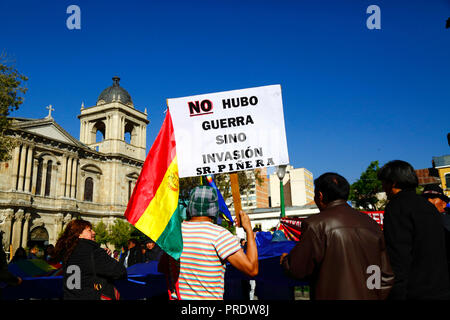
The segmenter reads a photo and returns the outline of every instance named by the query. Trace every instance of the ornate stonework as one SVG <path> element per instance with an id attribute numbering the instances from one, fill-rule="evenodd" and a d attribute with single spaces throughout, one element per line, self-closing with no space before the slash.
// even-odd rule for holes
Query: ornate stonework
<path id="1" fill-rule="evenodd" d="M 78 217 L 88 220 L 95 224 L 104 219 L 105 223 L 110 224 L 117 218 L 122 218 L 130 195 L 141 170 L 146 155 L 146 141 L 147 113 L 141 112 L 128 102 L 124 103 L 121 99 L 114 99 L 110 102 L 103 102 L 90 107 L 82 107 L 80 116 L 80 141 L 73 137 L 54 121 L 51 111 L 58 112 L 58 108 L 50 107 L 48 116 L 42 119 L 12 118 L 13 126 L 6 134 L 19 140 L 19 144 L 13 151 L 11 160 L 0 163 L 0 230 L 3 236 L 3 244 L 7 252 L 13 244 L 13 253 L 19 247 L 26 247 L 35 240 L 32 235 L 35 228 L 45 228 L 36 231 L 40 238 L 35 241 L 41 242 L 45 234 L 44 229 L 48 235 L 47 243 L 55 244 L 58 236 L 68 222 Z"/>

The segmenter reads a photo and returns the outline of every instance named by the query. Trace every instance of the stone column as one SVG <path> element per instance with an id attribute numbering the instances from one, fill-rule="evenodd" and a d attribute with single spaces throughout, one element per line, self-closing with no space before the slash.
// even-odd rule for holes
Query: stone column
<path id="1" fill-rule="evenodd" d="M 33 169 L 31 185 L 31 192 L 32 194 L 36 194 L 36 190 L 37 176 L 38 166 L 39 162 L 38 159 L 34 159 L 33 162 Z"/>
<path id="2" fill-rule="evenodd" d="M 18 177 L 18 173 L 20 161 L 20 150 L 21 146 L 16 146 L 18 147 L 15 147 L 12 161 L 13 161 L 12 175 L 13 179 L 11 181 L 11 190 L 16 190 L 17 183 Z"/>
<path id="3" fill-rule="evenodd" d="M 71 198 L 75 198 L 76 196 L 76 186 L 77 170 L 78 162 L 76 158 L 74 158 L 73 161 L 72 171 L 71 188 L 71 192 L 70 196 Z"/>
<path id="4" fill-rule="evenodd" d="M 12 209 L 7 209 L 4 211 L 4 215 L 3 232 L 4 232 L 3 237 L 3 243 L 5 248 L 8 248 L 11 243 L 11 234 L 12 222 L 14 215 L 14 210 Z"/>
<path id="5" fill-rule="evenodd" d="M 84 142 L 84 136 L 86 121 L 81 121 L 80 126 L 80 141 L 83 142 Z"/>
<path id="6" fill-rule="evenodd" d="M 28 242 L 29 228 L 29 223 L 31 216 L 31 214 L 30 213 L 26 213 L 24 217 L 25 217 L 24 226 L 23 224 L 22 239 L 22 246 L 25 247 L 26 247 Z"/>
<path id="7" fill-rule="evenodd" d="M 113 138 L 111 134 L 112 127 L 113 125 L 112 120 L 112 116 L 110 115 L 108 116 L 106 132 L 107 139 L 109 139 Z"/>
<path id="8" fill-rule="evenodd" d="M 55 197 L 56 198 L 59 194 L 59 189 L 60 185 L 58 184 L 58 180 L 60 169 L 58 165 L 58 161 L 57 160 L 53 162 L 52 169 L 51 181 L 50 188 L 50 192 L 49 196 L 51 197 Z"/>
<path id="9" fill-rule="evenodd" d="M 60 190 L 57 195 L 57 196 L 64 197 L 65 195 L 65 187 L 67 172 L 67 156 L 65 155 L 63 155 L 62 160 L 62 168 L 60 178 L 61 176 L 61 180 L 59 184 L 59 190 Z"/>
<path id="10" fill-rule="evenodd" d="M 69 198 L 70 198 L 71 185 L 71 181 L 72 175 L 71 177 L 72 171 L 72 167 L 73 165 L 72 160 L 73 160 L 69 155 L 67 161 L 67 166 L 65 182 L 65 196 Z"/>
<path id="11" fill-rule="evenodd" d="M 23 191 L 24 181 L 25 172 L 26 156 L 27 147 L 24 145 L 22 145 L 20 158 L 19 171 L 18 181 L 17 188 L 18 191 Z"/>
<path id="12" fill-rule="evenodd" d="M 45 160 L 43 159 L 41 184 L 41 190 L 40 195 L 45 196 L 46 185 L 47 175 L 47 168 L 48 160 Z"/>
<path id="13" fill-rule="evenodd" d="M 83 129 L 84 131 L 84 138 L 83 142 L 87 144 L 89 143 L 89 137 L 88 132 L 89 122 L 87 121 L 85 121 L 85 125 Z"/>
<path id="14" fill-rule="evenodd" d="M 53 238 L 55 240 L 55 244 L 57 240 L 59 235 L 63 229 L 63 219 L 64 217 L 62 213 L 58 213 L 55 217 L 55 230 Z"/>
<path id="15" fill-rule="evenodd" d="M 24 212 L 21 208 L 15 213 L 14 217 L 14 221 L 12 231 L 12 237 L 13 255 L 17 249 L 21 246 L 21 241 L 22 221 L 24 216 Z"/>
<path id="16" fill-rule="evenodd" d="M 31 146 L 29 146 L 28 149 L 27 157 L 26 162 L 27 160 L 25 179 L 25 186 L 24 191 L 26 192 L 30 192 L 31 190 L 31 181 L 32 177 L 31 175 L 33 164 L 33 154 L 34 148 Z"/>

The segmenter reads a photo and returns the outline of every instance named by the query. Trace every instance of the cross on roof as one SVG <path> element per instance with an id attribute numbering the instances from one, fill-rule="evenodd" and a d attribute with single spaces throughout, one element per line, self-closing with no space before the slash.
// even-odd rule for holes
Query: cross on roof
<path id="1" fill-rule="evenodd" d="M 52 108 L 52 105 L 50 105 L 45 108 L 49 110 L 49 113 L 47 117 L 51 117 L 51 112 L 55 110 L 56 109 Z"/>

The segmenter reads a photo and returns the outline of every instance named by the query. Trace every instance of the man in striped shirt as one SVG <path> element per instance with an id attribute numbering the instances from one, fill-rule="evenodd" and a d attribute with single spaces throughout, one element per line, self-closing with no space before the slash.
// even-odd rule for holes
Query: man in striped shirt
<path id="1" fill-rule="evenodd" d="M 248 276 L 253 277 L 258 274 L 258 257 L 256 245 L 249 217 L 244 212 L 240 212 L 241 224 L 247 235 L 247 250 L 245 254 L 236 238 L 228 230 L 213 223 L 219 214 L 218 197 L 215 189 L 208 186 L 198 186 L 191 191 L 189 205 L 187 210 L 188 220 L 182 223 L 183 250 L 180 260 L 179 287 L 180 299 L 195 300 L 205 299 L 212 300 L 222 300 L 224 292 L 224 278 L 226 261 Z"/>

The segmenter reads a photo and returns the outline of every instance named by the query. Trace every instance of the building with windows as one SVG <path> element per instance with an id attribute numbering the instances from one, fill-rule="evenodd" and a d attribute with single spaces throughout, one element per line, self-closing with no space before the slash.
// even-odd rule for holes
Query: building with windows
<path id="1" fill-rule="evenodd" d="M 267 173 L 267 168 L 258 168 L 260 169 L 250 170 L 246 171 L 247 176 L 252 182 L 251 186 L 246 193 L 240 195 L 241 199 L 241 205 L 243 210 L 247 212 L 254 209 L 261 208 L 269 208 L 269 183 Z M 226 203 L 229 208 L 230 212 L 234 218 L 234 213 L 233 198 L 231 197 L 226 200 Z M 256 180 L 256 175 L 259 175 L 260 181 Z"/>
<path id="2" fill-rule="evenodd" d="M 293 168 L 290 164 L 286 168 L 286 173 L 283 179 L 283 186 L 285 206 L 287 207 L 302 206 L 314 203 L 314 185 L 313 174 L 305 168 Z M 280 180 L 276 173 L 271 174 L 269 179 L 270 187 L 270 197 L 271 207 L 280 207 Z"/>
<path id="3" fill-rule="evenodd" d="M 13 151 L 11 160 L 0 163 L 0 227 L 4 248 L 8 251 L 11 244 L 13 252 L 19 247 L 29 247 L 36 244 L 55 244 L 58 236 L 69 221 L 78 217 L 88 220 L 95 224 L 102 220 L 108 225 L 113 223 L 116 218 L 122 217 L 146 156 L 146 129 L 149 122 L 146 111 L 142 112 L 136 109 L 128 92 L 120 86 L 118 77 L 114 77 L 112 85 L 101 92 L 94 106 L 85 108 L 83 103 L 78 117 L 80 121 L 80 141 L 71 136 L 53 119 L 51 113 L 54 109 L 50 106 L 48 116 L 41 119 L 12 118 L 12 128 L 6 133 L 19 142 Z"/>
<path id="4" fill-rule="evenodd" d="M 441 186 L 444 192 L 447 196 L 450 196 L 450 155 L 446 155 L 442 156 L 432 157 L 432 160 L 434 164 L 434 168 L 438 170 L 439 177 L 441 182 Z"/>

